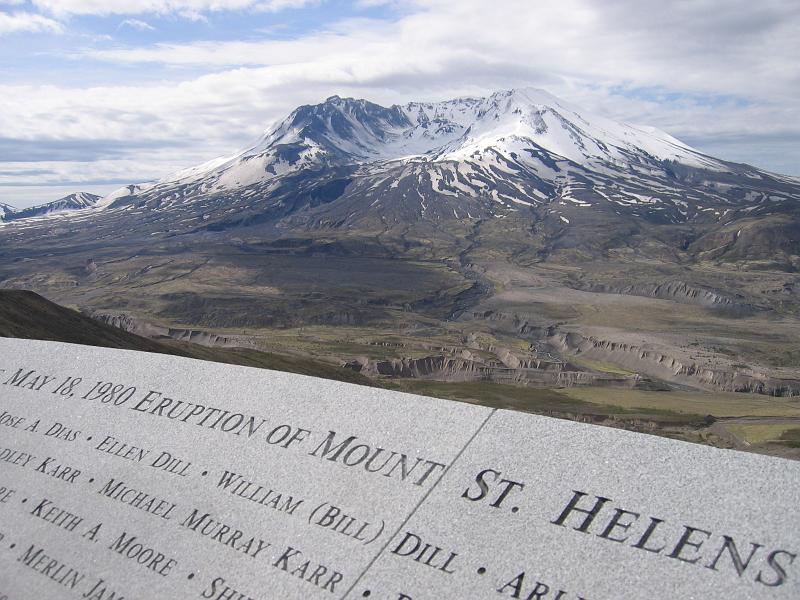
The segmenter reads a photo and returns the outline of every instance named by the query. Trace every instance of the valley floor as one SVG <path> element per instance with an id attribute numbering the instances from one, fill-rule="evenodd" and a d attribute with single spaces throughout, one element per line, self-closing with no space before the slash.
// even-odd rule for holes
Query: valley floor
<path id="1" fill-rule="evenodd" d="M 206 359 L 280 369 L 654 433 L 702 443 L 800 458 L 800 274 L 751 262 L 705 262 L 652 239 L 632 250 L 623 243 L 592 252 L 542 237 L 528 219 L 511 217 L 458 225 L 462 230 L 393 231 L 377 225 L 374 232 L 328 230 L 294 237 L 265 226 L 186 236 L 141 231 L 135 240 L 117 233 L 93 239 L 81 222 L 71 230 L 53 220 L 0 231 L 0 289 L 30 289 L 59 304 L 80 311 L 80 318 L 160 344 L 162 350 Z M 35 337 L 47 334 L 47 326 L 34 331 L 11 331 L 5 335 Z"/>
<path id="2" fill-rule="evenodd" d="M 573 356 L 569 364 L 545 350 L 536 351 L 540 364 L 523 364 L 532 351 L 525 334 L 505 335 L 497 328 L 476 327 L 473 321 L 415 321 L 412 329 L 397 323 L 394 330 L 352 325 L 319 325 L 288 328 L 224 328 L 194 329 L 175 326 L 164 329 L 135 320 L 108 325 L 48 302 L 33 294 L 0 290 L 0 335 L 46 339 L 173 353 L 208 360 L 295 372 L 442 398 L 620 428 L 714 446 L 762 453 L 800 460 L 800 396 L 778 396 L 708 389 L 701 390 L 647 377 L 612 362 Z M 562 379 L 544 380 L 540 375 L 555 364 Z M 144 337 L 120 330 L 120 326 L 150 334 Z M 585 379 L 564 373 L 586 374 Z M 509 319 L 499 318 L 501 325 Z"/>

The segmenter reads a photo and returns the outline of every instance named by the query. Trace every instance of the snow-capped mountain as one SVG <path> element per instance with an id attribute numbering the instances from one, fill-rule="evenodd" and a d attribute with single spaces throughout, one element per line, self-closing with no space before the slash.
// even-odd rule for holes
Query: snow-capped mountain
<path id="1" fill-rule="evenodd" d="M 568 225 L 576 218 L 575 209 L 611 212 L 664 223 L 723 221 L 737 211 L 769 212 L 800 199 L 797 180 L 709 157 L 657 129 L 619 123 L 581 110 L 539 89 L 501 91 L 485 97 L 384 107 L 365 101 L 334 96 L 317 105 L 301 106 L 265 133 L 258 143 L 242 152 L 174 173 L 154 183 L 122 188 L 97 204 L 105 208 L 140 207 L 179 212 L 181 227 L 228 227 L 232 224 L 273 220 L 317 227 L 353 226 L 363 218 L 397 224 L 420 219 L 473 219 L 536 208 Z"/>
<path id="2" fill-rule="evenodd" d="M 537 89 L 501 91 L 485 97 L 383 107 L 367 101 L 333 96 L 321 104 L 302 106 L 269 129 L 255 145 L 240 152 L 174 173 L 155 182 L 128 185 L 97 201 L 93 209 L 73 211 L 57 221 L 66 233 L 92 229 L 95 239 L 153 240 L 180 235 L 227 232 L 231 237 L 302 236 L 311 231 L 381 233 L 403 239 L 458 238 L 499 218 L 527 229 L 543 246 L 540 255 L 563 248 L 579 248 L 590 257 L 638 234 L 636 244 L 669 253 L 702 252 L 771 260 L 778 252 L 787 266 L 800 254 L 800 180 L 709 157 L 657 129 L 620 123 L 586 112 Z M 6 232 L 29 240 L 38 226 L 36 219 L 20 221 L 17 232 Z"/>
<path id="3" fill-rule="evenodd" d="M 22 209 L 16 209 L 8 205 L 0 205 L 0 220 L 7 221 L 24 219 L 58 213 L 63 213 L 93 207 L 101 197 L 97 195 L 86 192 L 77 192 L 51 202 Z"/>
<path id="4" fill-rule="evenodd" d="M 590 168 L 639 162 L 644 164 L 654 160 L 673 160 L 696 167 L 726 170 L 721 163 L 702 154 L 659 130 L 616 123 L 607 119 L 586 114 L 541 90 L 528 89 L 499 92 L 482 99 L 461 99 L 438 103 L 412 103 L 387 109 L 363 100 L 344 99 L 334 96 L 321 105 L 300 107 L 270 131 L 254 146 L 231 157 L 218 159 L 164 178 L 160 183 L 216 179 L 213 188 L 240 187 L 306 168 L 380 162 L 428 162 L 470 161 L 497 154 L 545 174 L 549 168 L 537 153 L 545 152 L 554 160 L 565 160 Z"/>

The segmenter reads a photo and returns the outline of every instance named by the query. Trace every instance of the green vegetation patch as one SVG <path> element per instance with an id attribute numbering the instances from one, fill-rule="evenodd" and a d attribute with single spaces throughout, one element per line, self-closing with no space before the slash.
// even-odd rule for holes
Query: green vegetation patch
<path id="1" fill-rule="evenodd" d="M 633 375 L 637 372 L 628 370 L 613 364 L 597 360 L 590 359 L 579 355 L 569 356 L 569 362 L 581 367 L 595 371 L 612 374 L 626 376 Z"/>
<path id="2" fill-rule="evenodd" d="M 566 395 L 575 399 L 598 404 L 620 406 L 625 408 L 652 411 L 666 410 L 677 413 L 701 415 L 711 415 L 718 418 L 744 416 L 800 417 L 800 403 L 792 399 L 745 393 L 669 391 L 648 391 L 633 389 L 590 387 L 572 387 L 560 391 Z"/>
<path id="3" fill-rule="evenodd" d="M 800 428 L 794 428 L 783 431 L 779 439 L 780 443 L 786 446 L 793 448 L 800 448 Z"/>
<path id="4" fill-rule="evenodd" d="M 494 383 L 489 381 L 471 382 L 441 382 L 421 380 L 394 380 L 394 385 L 403 391 L 447 399 L 457 400 L 494 408 L 506 409 L 537 414 L 548 414 L 601 417 L 616 417 L 626 420 L 639 420 L 665 422 L 676 424 L 698 424 L 704 419 L 701 414 L 681 413 L 658 408 L 627 407 L 611 404 L 599 404 L 579 399 L 571 396 L 568 389 L 552 389 L 525 387 Z"/>
<path id="5" fill-rule="evenodd" d="M 757 445 L 768 443 L 776 443 L 793 447 L 800 447 L 800 429 L 795 422 L 783 422 L 785 423 L 751 424 L 746 424 L 738 423 L 726 426 L 735 435 L 743 439 L 750 444 Z"/>

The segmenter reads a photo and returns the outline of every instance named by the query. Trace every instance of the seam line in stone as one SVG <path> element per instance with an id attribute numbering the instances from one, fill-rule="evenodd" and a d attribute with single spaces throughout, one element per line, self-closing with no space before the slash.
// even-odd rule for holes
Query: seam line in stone
<path id="1" fill-rule="evenodd" d="M 418 502 L 380 549 L 358 576 L 340 599 L 345 600 L 349 595 L 382 554 L 391 542 L 409 521 L 451 469 L 474 440 L 498 409 L 494 408 L 479 426 L 456 455 L 449 465 L 447 466 L 439 477 Z"/>

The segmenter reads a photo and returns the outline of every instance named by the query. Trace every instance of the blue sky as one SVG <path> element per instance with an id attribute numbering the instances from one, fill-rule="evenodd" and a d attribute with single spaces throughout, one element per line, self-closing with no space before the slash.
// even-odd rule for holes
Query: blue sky
<path id="1" fill-rule="evenodd" d="M 367 98 L 383 104 L 485 94 L 498 89 L 536 85 L 592 111 L 621 120 L 658 127 L 710 154 L 788 174 L 800 175 L 799 35 L 800 4 L 793 0 L 697 0 L 666 3 L 649 0 L 401 0 L 0 0 L 0 202 L 21 206 L 48 201 L 75 190 L 107 192 L 125 183 L 146 181 L 235 150 L 255 140 L 265 128 L 299 104 L 318 102 L 333 94 Z"/>

